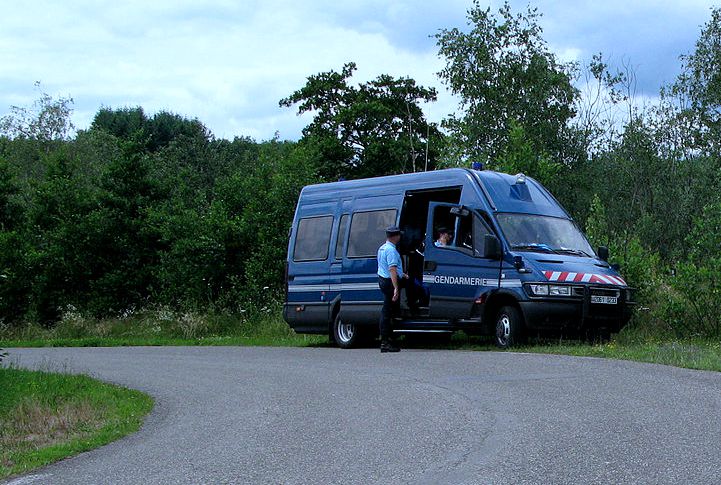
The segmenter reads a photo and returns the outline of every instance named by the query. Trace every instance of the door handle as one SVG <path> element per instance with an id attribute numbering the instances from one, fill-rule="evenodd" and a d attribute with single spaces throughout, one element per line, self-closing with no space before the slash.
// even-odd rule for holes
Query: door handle
<path id="1" fill-rule="evenodd" d="M 424 271 L 435 271 L 437 267 L 437 263 L 433 261 L 424 261 Z"/>

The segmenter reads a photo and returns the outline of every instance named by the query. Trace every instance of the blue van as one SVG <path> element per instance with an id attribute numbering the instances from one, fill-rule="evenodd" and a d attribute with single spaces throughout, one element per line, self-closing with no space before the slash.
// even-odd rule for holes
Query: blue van
<path id="1" fill-rule="evenodd" d="M 603 336 L 619 330 L 629 319 L 633 293 L 616 269 L 608 265 L 608 249 L 601 246 L 596 254 L 575 222 L 550 193 L 536 181 L 521 174 L 514 176 L 496 172 L 461 168 L 313 185 L 303 188 L 297 204 L 288 247 L 284 320 L 298 333 L 328 334 L 340 347 L 348 348 L 377 335 L 382 296 L 378 286 L 376 252 L 385 239 L 385 227 L 396 224 L 404 233 L 398 249 L 411 282 L 401 295 L 402 313 L 393 325 L 398 332 L 450 332 L 458 330 L 495 336 L 495 343 L 503 349 L 521 341 L 526 334 L 550 330 L 597 332 Z M 453 236 L 446 246 L 435 245 L 441 226 Z"/>

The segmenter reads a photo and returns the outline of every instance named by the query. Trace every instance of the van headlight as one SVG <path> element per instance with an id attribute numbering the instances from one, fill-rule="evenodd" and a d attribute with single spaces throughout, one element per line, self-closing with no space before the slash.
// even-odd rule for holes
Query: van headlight
<path id="1" fill-rule="evenodd" d="M 567 286 L 549 285 L 549 296 L 571 296 L 571 286 Z"/>
<path id="2" fill-rule="evenodd" d="M 572 286 L 562 285 L 536 284 L 527 284 L 526 286 L 527 292 L 534 296 L 543 296 L 566 297 L 573 296 Z"/>
<path id="3" fill-rule="evenodd" d="M 544 284 L 530 284 L 527 286 L 531 294 L 535 296 L 547 296 L 549 293 L 549 286 Z"/>

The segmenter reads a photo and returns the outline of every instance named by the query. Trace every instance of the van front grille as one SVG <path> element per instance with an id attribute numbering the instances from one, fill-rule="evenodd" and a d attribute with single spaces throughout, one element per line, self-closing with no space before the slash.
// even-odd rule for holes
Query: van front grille
<path id="1" fill-rule="evenodd" d="M 616 289 L 600 288 L 591 288 L 591 296 L 599 296 L 620 297 L 620 290 Z"/>
<path id="2" fill-rule="evenodd" d="M 599 296 L 620 297 L 620 289 L 593 287 L 589 289 L 592 296 Z M 574 296 L 583 297 L 584 295 L 584 287 L 577 286 L 573 288 L 573 292 Z"/>

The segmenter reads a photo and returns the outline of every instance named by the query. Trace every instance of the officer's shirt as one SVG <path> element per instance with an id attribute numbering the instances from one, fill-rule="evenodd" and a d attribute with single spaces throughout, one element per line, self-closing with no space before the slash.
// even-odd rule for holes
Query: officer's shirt
<path id="1" fill-rule="evenodd" d="M 379 248 L 377 255 L 378 265 L 378 275 L 384 278 L 391 278 L 390 267 L 395 266 L 397 270 L 397 274 L 398 278 L 402 278 L 404 274 L 402 271 L 402 265 L 400 256 L 394 244 L 388 241 Z"/>
<path id="2" fill-rule="evenodd" d="M 446 245 L 441 242 L 438 240 L 434 242 L 434 245 L 437 247 L 446 247 Z"/>

